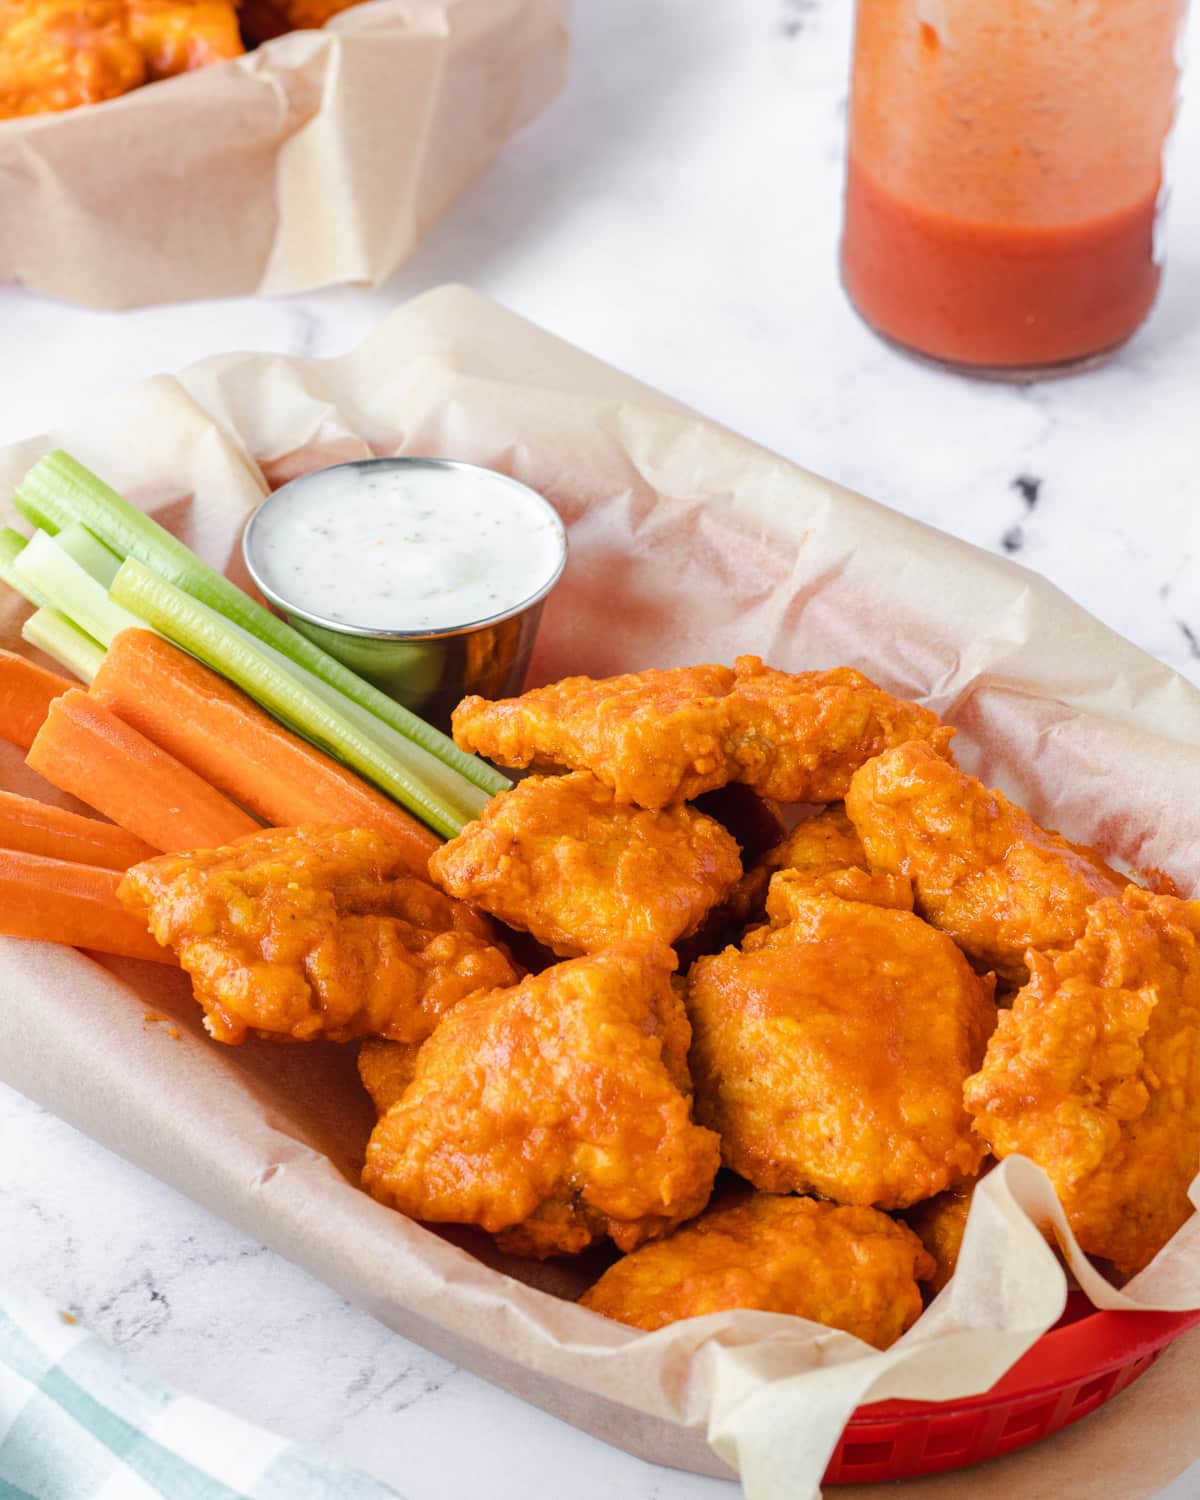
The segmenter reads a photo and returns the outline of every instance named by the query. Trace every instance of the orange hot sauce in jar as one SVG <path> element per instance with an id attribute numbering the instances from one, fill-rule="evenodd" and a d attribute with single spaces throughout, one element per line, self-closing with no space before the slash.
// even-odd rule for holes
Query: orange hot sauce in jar
<path id="1" fill-rule="evenodd" d="M 842 269 L 845 288 L 857 310 L 877 331 L 909 349 L 972 372 L 1017 377 L 1092 361 L 1130 337 L 1154 302 L 1161 274 L 1155 246 L 1164 144 L 1174 117 L 1178 76 L 1176 48 L 1187 0 L 858 0 L 851 102 Z"/>

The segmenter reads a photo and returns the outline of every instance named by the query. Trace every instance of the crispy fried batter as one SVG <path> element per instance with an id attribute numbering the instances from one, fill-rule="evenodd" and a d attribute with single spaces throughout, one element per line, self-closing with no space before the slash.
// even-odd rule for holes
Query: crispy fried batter
<path id="1" fill-rule="evenodd" d="M 423 1042 L 404 1043 L 378 1038 L 367 1038 L 361 1043 L 357 1058 L 357 1066 L 362 1083 L 371 1097 L 378 1114 L 382 1116 L 401 1098 L 415 1075 L 417 1057 Z"/>
<path id="2" fill-rule="evenodd" d="M 856 670 L 843 667 L 829 671 L 789 674 L 766 667 L 757 656 L 740 656 L 736 661 L 735 713 L 731 748 L 737 771 L 729 779 L 746 782 L 763 796 L 784 803 L 830 803 L 844 797 L 855 769 L 889 747 L 913 740 L 932 740 L 940 754 L 947 754 L 952 731 L 942 726 L 936 715 L 914 703 L 895 698 Z"/>
<path id="3" fill-rule="evenodd" d="M 655 812 L 616 803 L 612 791 L 585 771 L 557 777 L 532 777 L 490 801 L 478 819 L 431 857 L 430 877 L 447 892 L 483 908 L 512 926 L 528 931 L 562 957 L 597 951 L 627 939 L 650 939 L 669 944 L 694 932 L 712 906 L 726 895 L 742 872 L 736 842 L 718 823 L 684 804 Z"/>
<path id="4" fill-rule="evenodd" d="M 574 676 L 510 700 L 488 701 L 476 696 L 465 698 L 453 712 L 455 741 L 509 767 L 589 769 L 621 799 L 654 810 L 687 799 L 730 781 L 722 742 L 728 718 L 727 698 L 736 680 L 733 671 L 717 664 L 631 673 L 601 680 Z"/>
<path id="5" fill-rule="evenodd" d="M 116 97 L 142 84 L 232 58 L 244 52 L 233 0 L 0 0 L 0 118 L 59 111 Z"/>
<path id="6" fill-rule="evenodd" d="M 739 1307 L 790 1314 L 846 1331 L 879 1348 L 887 1348 L 917 1319 L 923 1307 L 917 1281 L 933 1274 L 934 1265 L 911 1230 L 871 1208 L 841 1206 L 808 1198 L 739 1193 L 666 1238 L 621 1258 L 580 1299 L 581 1305 L 648 1332 L 679 1320 Z"/>
<path id="7" fill-rule="evenodd" d="M 146 81 L 145 58 L 127 32 L 124 0 L 0 0 L 0 119 L 63 110 L 120 96 Z"/>
<path id="8" fill-rule="evenodd" d="M 851 867 L 814 877 L 792 870 L 779 870 L 770 880 L 764 913 L 772 927 L 785 927 L 807 908 L 807 901 L 814 895 L 829 895 L 848 901 L 912 912 L 914 904 L 912 886 L 906 877 L 877 873 L 872 874 Z"/>
<path id="9" fill-rule="evenodd" d="M 904 1212 L 903 1218 L 920 1239 L 936 1266 L 936 1270 L 928 1280 L 930 1293 L 935 1294 L 941 1291 L 955 1273 L 972 1201 L 978 1183 L 996 1163 L 990 1158 L 986 1158 L 976 1178 L 913 1206 Z"/>
<path id="10" fill-rule="evenodd" d="M 962 1082 L 977 1066 L 995 1019 L 991 981 L 977 976 L 952 942 L 909 912 L 796 891 L 789 925 L 750 932 L 742 946 L 698 961 L 689 973 L 687 1003 L 695 1034 L 691 1055 L 698 1118 L 721 1133 L 724 1162 L 767 1192 L 816 1192 L 843 1203 L 893 1208 L 908 1206 L 974 1175 L 984 1153 L 961 1103 Z"/>
<path id="11" fill-rule="evenodd" d="M 778 927 L 790 921 L 792 894 L 823 893 L 911 911 L 913 904 L 911 884 L 903 877 L 870 873 L 865 852 L 841 804 L 834 804 L 800 821 L 785 838 L 766 850 L 746 872 L 722 904 L 714 908 L 703 925 L 689 958 L 713 952 L 765 918 Z M 768 912 L 768 892 L 771 891 L 771 906 Z"/>
<path id="12" fill-rule="evenodd" d="M 208 66 L 241 55 L 244 50 L 239 30 L 236 5 L 229 0 L 126 0 L 129 34 L 145 58 L 147 80 L 158 80 Z"/>
<path id="13" fill-rule="evenodd" d="M 467 697 L 453 713 L 456 742 L 507 766 L 587 769 L 614 790 L 618 800 L 654 809 L 689 799 L 733 781 L 746 783 L 763 797 L 784 802 L 828 802 L 843 797 L 853 771 L 872 755 L 910 738 L 938 736 L 938 719 L 926 709 L 896 699 L 850 668 L 787 675 L 764 666 L 757 657 L 743 656 L 732 670 L 715 664 L 628 674 L 603 680 L 576 677 L 499 702 Z M 948 744 L 948 731 L 941 730 L 938 745 Z"/>
<path id="14" fill-rule="evenodd" d="M 402 1041 L 420 1041 L 456 1003 L 474 992 L 514 982 L 518 975 L 507 953 L 493 942 L 485 920 L 405 870 L 405 861 L 379 835 L 363 830 L 305 828 L 255 833 L 223 849 L 155 858 L 131 869 L 119 889 L 123 904 L 144 919 L 158 942 L 173 949 L 192 978 L 208 1031 L 220 1042 L 239 1043 L 251 1032 L 264 1036 L 342 1041 L 373 1033 Z"/>
<path id="15" fill-rule="evenodd" d="M 1070 843 L 1056 833 L 1040 828 L 1024 811 L 920 744 L 910 743 L 892 749 L 861 767 L 846 797 L 846 807 L 874 867 L 911 877 L 919 911 L 977 960 L 1018 984 L 1026 978 L 1025 949 L 1049 950 L 1067 946 L 1082 932 L 1088 906 L 1103 897 L 1119 894 L 1127 882 L 1090 849 Z"/>
<path id="16" fill-rule="evenodd" d="M 1151 894 L 1129 886 L 1121 899 L 1105 898 L 1087 910 L 1083 932 L 1069 950 L 1056 956 L 1029 954 L 1031 979 L 1001 1018 L 980 1071 L 966 1083 L 965 1098 L 978 1130 L 999 1158 L 1018 1152 L 1029 1156 L 1049 1173 L 1082 1249 L 1130 1272 L 1144 1267 L 1191 1213 L 1187 1189 L 1200 1163 L 1200 903 Z"/>
<path id="17" fill-rule="evenodd" d="M 819 882 L 829 875 L 841 876 L 849 869 L 869 870 L 869 864 L 860 841 L 841 804 L 834 804 L 801 820 L 783 839 L 770 848 L 750 866 L 722 905 L 721 916 L 728 924 L 757 922 L 764 916 L 768 885 L 777 871 L 790 869 Z"/>
<path id="18" fill-rule="evenodd" d="M 659 946 L 630 945 L 558 965 L 512 988 L 474 997 L 457 1006 L 420 1050 L 413 1081 L 377 1126 L 369 1144 L 363 1183 L 374 1196 L 419 1220 L 479 1224 L 511 1252 L 539 1256 L 578 1252 L 603 1234 L 629 1250 L 701 1211 L 710 1194 L 720 1155 L 715 1135 L 693 1123 L 684 1091 L 689 1028 L 683 1006 L 670 981 L 671 951 Z"/>

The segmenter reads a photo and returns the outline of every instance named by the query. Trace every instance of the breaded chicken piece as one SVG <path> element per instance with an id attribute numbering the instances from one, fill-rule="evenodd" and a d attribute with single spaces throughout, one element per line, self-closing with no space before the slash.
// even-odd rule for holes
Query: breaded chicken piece
<path id="1" fill-rule="evenodd" d="M 693 933 L 711 908 L 726 896 L 742 872 L 737 843 L 718 823 L 684 804 L 653 812 L 615 802 L 613 792 L 586 771 L 555 777 L 532 777 L 493 798 L 459 836 L 437 850 L 428 862 L 431 877 L 442 889 L 531 934 L 562 957 L 597 951 L 628 939 L 648 939 L 670 944 Z"/>
<path id="2" fill-rule="evenodd" d="M 401 1098 L 415 1076 L 417 1057 L 423 1042 L 401 1043 L 378 1038 L 367 1038 L 361 1043 L 357 1058 L 357 1066 L 361 1081 L 371 1098 L 378 1114 L 382 1116 Z"/>
<path id="3" fill-rule="evenodd" d="M 737 658 L 733 736 L 730 745 L 738 773 L 728 778 L 750 784 L 761 796 L 785 803 L 832 803 L 844 797 L 854 771 L 870 758 L 893 746 L 913 740 L 932 741 L 939 754 L 948 754 L 952 733 L 930 710 L 887 693 L 858 671 L 844 667 L 829 671 L 789 674 L 765 666 L 757 656 Z"/>
<path id="4" fill-rule="evenodd" d="M 938 734 L 938 719 L 926 709 L 896 699 L 850 668 L 787 675 L 765 667 L 757 657 L 739 657 L 733 670 L 717 665 L 647 671 L 598 680 L 578 676 L 497 703 L 469 696 L 453 712 L 455 741 L 505 766 L 586 769 L 614 790 L 618 800 L 655 810 L 734 782 L 747 783 L 762 797 L 783 802 L 830 802 L 842 797 L 857 766 L 894 743 Z"/>
<path id="5" fill-rule="evenodd" d="M 347 1041 L 367 1034 L 419 1042 L 464 996 L 514 982 L 519 975 L 506 951 L 494 942 L 486 920 L 405 870 L 405 858 L 376 833 L 358 829 L 303 828 L 255 833 L 222 849 L 154 858 L 130 869 L 118 891 L 125 906 L 144 919 L 157 942 L 172 949 L 191 978 L 210 1033 L 218 1042 L 239 1043 L 249 1034 L 289 1039 Z"/>
<path id="6" fill-rule="evenodd" d="M 911 911 L 913 904 L 911 884 L 904 878 L 870 873 L 866 856 L 841 804 L 835 804 L 798 822 L 791 832 L 762 854 L 703 925 L 690 958 L 715 951 L 729 941 L 737 941 L 749 925 L 760 923 L 768 915 L 772 925 L 785 925 L 790 919 L 790 893 L 819 892 Z M 768 889 L 772 891 L 772 913 L 768 914 Z"/>
<path id="7" fill-rule="evenodd" d="M 961 1102 L 962 1083 L 977 1068 L 995 1019 L 991 980 L 977 976 L 951 940 L 908 912 L 811 893 L 796 895 L 789 925 L 755 930 L 737 947 L 695 962 L 687 978 L 687 1004 L 694 1031 L 691 1059 L 698 1119 L 720 1132 L 724 1162 L 764 1192 L 813 1192 L 849 1205 L 903 1208 L 974 1176 L 984 1153 Z"/>
<path id="8" fill-rule="evenodd" d="M 143 84 L 234 57 L 244 52 L 233 0 L 0 0 L 0 118 L 62 110 L 119 96 Z"/>
<path id="9" fill-rule="evenodd" d="M 745 924 L 760 921 L 764 914 L 768 887 L 774 875 L 780 870 L 793 870 L 827 888 L 827 877 L 835 876 L 834 886 L 850 869 L 869 872 L 869 863 L 861 843 L 841 804 L 834 804 L 803 819 L 783 838 L 746 869 L 743 876 L 722 906 L 722 914 L 728 922 Z"/>
<path id="10" fill-rule="evenodd" d="M 619 1259 L 579 1300 L 583 1306 L 648 1332 L 679 1320 L 736 1308 L 786 1313 L 840 1329 L 882 1349 L 893 1343 L 920 1315 L 923 1303 L 917 1282 L 934 1273 L 933 1263 L 911 1230 L 873 1209 L 843 1206 L 802 1197 L 739 1193 L 667 1237 Z"/>
<path id="11" fill-rule="evenodd" d="M 1120 899 L 1106 898 L 1087 910 L 1082 933 L 1067 951 L 1054 956 L 1029 952 L 1030 979 L 1001 1018 L 980 1071 L 966 1083 L 965 1099 L 979 1132 L 998 1158 L 1021 1152 L 1043 1167 L 1051 1178 L 1082 1249 L 1130 1273 L 1145 1266 L 1192 1212 L 1187 1190 L 1200 1165 L 1200 902 L 1153 895 L 1130 885 Z"/>
<path id="12" fill-rule="evenodd" d="M 1022 983 L 1026 977 L 1025 949 L 1051 950 L 1069 946 L 1082 932 L 1088 908 L 1103 897 L 1119 895 L 1128 882 L 1105 864 L 1097 853 L 1038 826 L 1024 811 L 917 742 L 895 747 L 860 768 L 845 799 L 847 810 L 874 867 L 912 878 L 919 912 L 958 943 L 971 956 L 1007 979 Z"/>
<path id="13" fill-rule="evenodd" d="M 128 33 L 145 58 L 147 80 L 158 80 L 201 68 L 239 56 L 244 52 L 239 27 L 236 5 L 230 0 L 126 0 Z"/>
<path id="14" fill-rule="evenodd" d="M 723 740 L 729 716 L 727 700 L 736 680 L 733 671 L 717 664 L 627 674 L 600 680 L 574 676 L 507 700 L 488 701 L 475 695 L 465 698 L 452 713 L 454 740 L 505 766 L 589 770 L 614 791 L 619 800 L 654 810 L 724 785 L 729 779 Z"/>
<path id="15" fill-rule="evenodd" d="M 68 109 L 120 96 L 146 81 L 145 58 L 128 33 L 124 0 L 0 0 L 0 119 Z"/>
<path id="16" fill-rule="evenodd" d="M 783 928 L 806 915 L 812 896 L 824 896 L 912 913 L 914 906 L 913 888 L 907 877 L 878 873 L 869 873 L 854 866 L 816 876 L 790 869 L 778 870 L 771 879 L 765 905 L 765 915 L 770 927 Z"/>
<path id="17" fill-rule="evenodd" d="M 927 1279 L 932 1296 L 941 1291 L 955 1273 L 973 1197 L 978 1184 L 995 1163 L 990 1157 L 984 1161 L 977 1178 L 907 1209 L 902 1217 L 917 1235 L 935 1264 L 937 1270 Z"/>
<path id="18" fill-rule="evenodd" d="M 562 963 L 511 988 L 474 997 L 455 1007 L 419 1051 L 414 1079 L 376 1127 L 368 1147 L 363 1184 L 376 1198 L 419 1220 L 479 1225 L 497 1237 L 502 1249 L 539 1257 L 577 1253 L 606 1233 L 624 1250 L 665 1233 L 706 1206 L 719 1163 L 718 1139 L 690 1118 L 686 1054 L 690 1033 L 683 1006 L 669 979 L 674 956 L 663 946 L 631 945 Z"/>

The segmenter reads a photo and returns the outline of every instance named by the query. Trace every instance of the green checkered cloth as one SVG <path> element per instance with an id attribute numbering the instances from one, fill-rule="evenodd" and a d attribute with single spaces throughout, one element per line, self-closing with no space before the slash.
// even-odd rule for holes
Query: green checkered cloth
<path id="1" fill-rule="evenodd" d="M 64 1321 L 52 1307 L 13 1296 L 0 1286 L 0 1500 L 397 1500 L 396 1492 L 362 1474 L 332 1465 L 224 1412 L 144 1378 L 91 1333 Z"/>

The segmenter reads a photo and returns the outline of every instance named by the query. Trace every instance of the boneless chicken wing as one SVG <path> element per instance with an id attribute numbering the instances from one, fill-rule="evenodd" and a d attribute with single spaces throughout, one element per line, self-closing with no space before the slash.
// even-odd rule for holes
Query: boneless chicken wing
<path id="1" fill-rule="evenodd" d="M 702 1211 L 720 1161 L 716 1137 L 691 1119 L 686 1058 L 690 1027 L 670 979 L 673 955 L 663 947 L 629 946 L 559 964 L 512 987 L 472 998 L 455 1007 L 420 1049 L 412 1081 L 376 1126 L 369 1144 L 363 1182 L 372 1195 L 419 1220 L 479 1225 L 511 1252 L 539 1256 L 578 1252 L 604 1234 L 628 1250 Z"/>
<path id="2" fill-rule="evenodd" d="M 852 772 L 872 755 L 910 738 L 936 736 L 943 747 L 948 734 L 930 711 L 892 697 L 852 669 L 789 674 L 766 668 L 757 657 L 739 657 L 733 670 L 717 665 L 646 671 L 600 680 L 577 676 L 505 701 L 465 698 L 453 715 L 456 742 L 507 766 L 586 769 L 611 788 L 619 800 L 654 809 L 690 799 L 731 782 L 744 782 L 763 797 L 785 802 L 829 802 L 844 796 Z"/>
<path id="3" fill-rule="evenodd" d="M 235 57 L 243 52 L 236 8 L 231 0 L 0 0 L 0 118 L 63 110 L 116 97 L 143 84 Z"/>
<path id="4" fill-rule="evenodd" d="M 506 766 L 589 770 L 614 791 L 619 800 L 654 809 L 689 799 L 729 781 L 722 737 L 727 713 L 725 701 L 735 682 L 732 670 L 715 664 L 692 667 L 642 671 L 600 680 L 575 676 L 511 699 L 491 701 L 475 696 L 465 698 L 453 712 L 453 732 L 457 743 Z"/>
<path id="5" fill-rule="evenodd" d="M 881 1349 L 891 1345 L 923 1311 L 918 1281 L 933 1274 L 934 1265 L 911 1230 L 871 1208 L 848 1207 L 801 1197 L 737 1193 L 664 1239 L 645 1246 L 620 1259 L 580 1299 L 583 1306 L 648 1332 L 678 1320 L 736 1308 L 787 1313 L 843 1330 Z"/>
<path id="6" fill-rule="evenodd" d="M 749 866 L 721 907 L 720 917 L 727 922 L 744 924 L 762 919 L 769 883 L 778 871 L 790 869 L 818 884 L 828 885 L 831 876 L 833 891 L 852 869 L 867 874 L 869 865 L 865 851 L 841 804 L 834 804 L 802 820 L 785 836 Z"/>
<path id="7" fill-rule="evenodd" d="M 244 50 L 240 35 L 236 5 L 230 0 L 126 0 L 129 34 L 145 58 L 148 80 L 158 80 L 211 65 L 241 55 Z"/>
<path id="8" fill-rule="evenodd" d="M 415 1076 L 416 1062 L 422 1042 L 402 1043 L 379 1038 L 367 1038 L 361 1043 L 357 1058 L 357 1066 L 361 1081 L 371 1098 L 377 1112 L 381 1117 L 402 1097 Z"/>
<path id="9" fill-rule="evenodd" d="M 691 1056 L 698 1119 L 720 1132 L 724 1162 L 765 1192 L 814 1192 L 842 1203 L 891 1209 L 908 1206 L 975 1175 L 984 1152 L 962 1104 L 962 1084 L 978 1065 L 995 1019 L 991 980 L 977 976 L 951 940 L 906 911 L 797 891 L 785 927 L 756 929 L 737 947 L 695 962 L 687 978 L 687 1006 L 695 1033 Z"/>
<path id="10" fill-rule="evenodd" d="M 976 1185 L 995 1163 L 988 1157 L 981 1167 L 978 1177 L 905 1210 L 903 1218 L 918 1236 L 935 1264 L 935 1271 L 928 1280 L 929 1290 L 934 1294 L 941 1291 L 955 1274 Z"/>
<path id="11" fill-rule="evenodd" d="M 998 1157 L 1022 1152 L 1043 1167 L 1052 1180 L 1083 1251 L 1111 1261 L 1122 1271 L 1137 1271 L 1149 1261 L 1192 1212 L 1187 1189 L 1200 1167 L 1200 904 L 1127 887 L 1121 899 L 1105 898 L 1087 910 L 1081 934 L 1067 951 L 1055 955 L 1029 954 L 1030 980 L 1000 1019 L 981 1070 L 967 1082 L 965 1098 L 978 1130 Z"/>
<path id="12" fill-rule="evenodd" d="M 124 0 L 0 0 L 0 118 L 64 110 L 122 95 L 146 81 L 144 57 L 127 30 Z"/>
<path id="13" fill-rule="evenodd" d="M 862 674 L 849 668 L 790 674 L 767 667 L 755 656 L 742 656 L 735 661 L 736 684 L 733 696 L 733 727 L 730 745 L 737 773 L 729 778 L 750 784 L 761 796 L 785 803 L 831 803 L 844 797 L 852 775 L 864 762 L 889 747 L 914 740 L 931 742 L 937 754 L 947 754 L 952 734 L 931 711 L 887 693 Z"/>
<path id="14" fill-rule="evenodd" d="M 443 1015 L 467 995 L 514 982 L 519 975 L 506 951 L 492 940 L 487 921 L 405 870 L 405 860 L 378 835 L 367 830 L 302 828 L 255 833 L 223 849 L 151 859 L 129 871 L 118 892 L 127 908 L 144 918 L 157 941 L 173 949 L 191 978 L 210 1033 L 220 1042 L 239 1043 L 249 1035 L 341 1041 L 374 1034 L 406 1042 L 421 1041 Z"/>
<path id="15" fill-rule="evenodd" d="M 1093 851 L 1038 826 L 1026 812 L 920 744 L 908 742 L 868 762 L 854 775 L 845 805 L 874 867 L 912 878 L 919 911 L 977 960 L 1011 981 L 1023 982 L 1027 974 L 1025 952 L 1031 947 L 1042 950 L 1066 947 L 1082 932 L 1088 908 L 1101 898 L 1118 895 L 1127 883 Z"/>
<path id="16" fill-rule="evenodd" d="M 710 908 L 725 896 L 742 873 L 737 843 L 717 822 L 683 804 L 655 812 L 617 803 L 611 790 L 587 772 L 554 777 L 532 777 L 492 799 L 475 822 L 430 858 L 430 877 L 445 890 L 530 933 L 563 957 L 593 952 L 628 939 L 646 938 L 669 944 L 694 932 Z"/>

